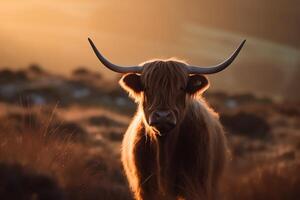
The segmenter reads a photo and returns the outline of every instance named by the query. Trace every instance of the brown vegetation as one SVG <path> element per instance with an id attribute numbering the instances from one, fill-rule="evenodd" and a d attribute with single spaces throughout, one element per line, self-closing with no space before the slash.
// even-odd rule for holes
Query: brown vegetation
<path id="1" fill-rule="evenodd" d="M 121 200 L 132 199 L 120 162 L 120 140 L 126 126 L 129 122 L 128 114 L 133 112 L 132 102 L 124 98 L 124 94 L 113 90 L 113 96 L 107 95 L 108 100 L 96 97 L 97 100 L 101 99 L 101 103 L 95 104 L 79 103 L 73 104 L 71 100 L 66 107 L 59 106 L 55 108 L 50 104 L 29 104 L 24 107 L 16 94 L 15 105 L 5 99 L 5 93 L 0 94 L 1 98 L 0 108 L 1 112 L 0 135 L 0 199 L 25 200 L 39 199 L 86 200 L 94 199 L 115 200 Z M 299 104 L 295 103 L 282 104 L 249 96 L 250 100 L 245 100 L 247 95 L 242 98 L 225 94 L 218 94 L 210 93 L 207 98 L 222 116 L 228 116 L 229 126 L 225 124 L 232 154 L 232 158 L 221 185 L 221 198 L 228 200 L 261 200 L 266 199 L 283 200 L 290 200 L 299 199 L 300 177 L 299 173 L 300 167 L 299 151 L 300 153 L 299 116 L 297 110 Z M 237 113 L 246 113 L 243 117 L 258 118 L 271 129 L 259 129 L 260 125 L 255 123 L 251 124 L 268 137 L 253 137 L 248 135 L 247 131 L 242 133 L 240 128 L 231 132 L 231 125 L 236 126 L 232 120 L 241 116 Z M 109 93 L 98 86 L 98 90 L 103 94 Z M 31 80 L 21 79 L 28 85 L 32 84 Z M 5 83 L 18 84 L 13 79 Z M 35 82 L 35 87 L 41 87 L 40 83 Z M 96 102 L 90 96 L 88 102 Z M 113 107 L 120 107 L 117 113 Z M 3 83 L 0 87 L 0 93 L 4 86 Z M 64 83 L 64 78 L 60 78 Z M 32 93 L 36 92 L 33 88 Z M 119 98 L 124 100 L 115 100 Z"/>

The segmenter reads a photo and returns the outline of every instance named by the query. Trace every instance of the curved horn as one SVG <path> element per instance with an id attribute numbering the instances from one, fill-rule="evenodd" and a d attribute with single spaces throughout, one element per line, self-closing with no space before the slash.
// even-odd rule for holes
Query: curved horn
<path id="1" fill-rule="evenodd" d="M 190 74 L 210 74 L 217 73 L 223 70 L 229 66 L 235 59 L 239 53 L 243 46 L 246 41 L 247 40 L 244 40 L 235 51 L 228 59 L 221 63 L 217 65 L 213 66 L 207 68 L 205 67 L 189 66 L 187 67 L 189 75 Z"/>
<path id="2" fill-rule="evenodd" d="M 141 73 L 143 69 L 144 68 L 140 66 L 124 67 L 116 65 L 110 62 L 103 56 L 100 53 L 96 47 L 93 42 L 89 37 L 88 40 L 91 46 L 92 47 L 95 54 L 98 58 L 102 64 L 111 70 L 120 73 Z"/>

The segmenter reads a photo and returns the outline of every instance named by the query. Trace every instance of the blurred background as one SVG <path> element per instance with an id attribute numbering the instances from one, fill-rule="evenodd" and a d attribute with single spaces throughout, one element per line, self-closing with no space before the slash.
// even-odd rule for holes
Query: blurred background
<path id="1" fill-rule="evenodd" d="M 238 45 L 243 39 L 247 39 L 246 46 L 234 65 L 221 75 L 212 76 L 212 89 L 234 92 L 252 92 L 262 95 L 271 95 L 278 99 L 300 99 L 300 93 L 295 91 L 299 85 L 300 53 L 300 19 L 299 12 L 300 2 L 296 0 L 282 1 L 242 1 L 230 0 L 221 3 L 215 0 L 210 1 L 194 0 L 187 2 L 183 0 L 155 0 L 148 3 L 136 0 L 123 1 L 117 0 L 45 0 L 41 1 L 33 0 L 1 0 L 0 13 L 1 35 L 0 66 L 16 68 L 23 68 L 34 62 L 53 72 L 66 74 L 81 65 L 94 70 L 104 73 L 107 79 L 114 77 L 114 73 L 109 72 L 100 65 L 91 51 L 87 41 L 87 37 L 93 38 L 102 52 L 114 62 L 126 65 L 134 65 L 152 58 L 163 58 L 176 57 L 185 60 L 191 64 L 204 65 L 213 65 L 225 59 Z"/>
<path id="2" fill-rule="evenodd" d="M 300 199 L 300 173 L 300 89 L 300 1 L 264 0 L 240 1 L 235 0 L 219 1 L 189 0 L 154 0 L 150 1 L 128 0 L 0 0 L 0 107 L 1 111 L 0 138 L 0 199 L 132 199 L 120 163 L 120 142 L 135 110 L 135 105 L 118 86 L 119 75 L 104 68 L 96 58 L 87 41 L 87 37 L 91 37 L 101 52 L 114 63 L 122 65 L 135 65 L 149 59 L 176 57 L 194 65 L 207 66 L 216 64 L 222 61 L 232 53 L 243 39 L 247 39 L 246 44 L 237 59 L 231 66 L 221 73 L 209 76 L 211 84 L 210 89 L 204 95 L 213 108 L 218 112 L 228 134 L 229 143 L 232 153 L 232 160 L 222 185 L 222 196 L 226 199 Z"/>

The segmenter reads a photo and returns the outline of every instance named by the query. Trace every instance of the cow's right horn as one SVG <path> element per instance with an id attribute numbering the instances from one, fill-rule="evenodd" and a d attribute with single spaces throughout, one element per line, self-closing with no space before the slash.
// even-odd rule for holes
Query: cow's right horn
<path id="1" fill-rule="evenodd" d="M 96 47 L 93 42 L 89 37 L 88 40 L 91 46 L 92 47 L 95 54 L 102 64 L 111 70 L 120 73 L 142 73 L 143 69 L 143 67 L 139 66 L 124 67 L 116 65 L 110 62 L 103 56 L 100 53 Z"/>

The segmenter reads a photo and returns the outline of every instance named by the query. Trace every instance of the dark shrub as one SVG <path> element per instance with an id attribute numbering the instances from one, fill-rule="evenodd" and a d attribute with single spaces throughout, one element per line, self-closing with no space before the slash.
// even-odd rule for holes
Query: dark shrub
<path id="1" fill-rule="evenodd" d="M 4 69 L 0 71 L 0 82 L 3 83 L 10 83 L 24 81 L 28 80 L 28 78 L 26 72 L 21 70 L 17 71 L 13 71 L 6 69 Z"/>
<path id="2" fill-rule="evenodd" d="M 119 132 L 114 131 L 110 131 L 112 132 L 109 132 L 108 137 L 109 140 L 114 141 L 119 141 L 120 142 L 123 138 L 123 134 Z"/>
<path id="3" fill-rule="evenodd" d="M 63 193 L 59 186 L 57 185 L 56 181 L 51 178 L 47 176 L 38 174 L 25 169 L 21 165 L 15 164 L 10 164 L 0 163 L 0 199 L 11 200 L 29 200 L 33 199 L 46 200 L 60 200 L 64 199 L 63 197 Z"/>
<path id="4" fill-rule="evenodd" d="M 300 117 L 300 104 L 296 104 L 288 103 L 290 104 L 285 103 L 287 104 L 282 104 L 275 106 L 275 108 L 280 114 L 290 117 Z"/>
<path id="5" fill-rule="evenodd" d="M 221 115 L 221 121 L 225 127 L 229 130 L 234 133 L 243 135 L 254 138 L 263 138 L 267 136 L 270 131 L 270 126 L 266 120 L 254 114 L 247 113 L 243 112 L 240 112 L 234 115 Z"/>
<path id="6" fill-rule="evenodd" d="M 123 123 L 119 122 L 107 117 L 108 116 L 104 116 L 103 115 L 99 116 L 95 116 L 88 119 L 90 120 L 88 120 L 91 125 L 98 126 L 108 126 L 119 127 L 123 127 L 124 125 Z"/>
<path id="7" fill-rule="evenodd" d="M 75 75 L 86 75 L 90 73 L 86 68 L 80 67 L 78 68 L 74 70 L 73 70 L 72 74 Z"/>
<path id="8" fill-rule="evenodd" d="M 97 78 L 98 80 L 102 78 L 102 75 L 100 73 L 94 72 L 89 71 L 87 68 L 84 67 L 80 67 L 78 68 L 74 70 L 73 69 L 72 75 L 75 76 L 79 77 L 83 76 L 87 76 L 91 78 Z"/>
<path id="9" fill-rule="evenodd" d="M 29 67 L 29 71 L 30 71 L 36 74 L 44 74 L 45 73 L 41 66 L 37 64 L 31 64 Z"/>

